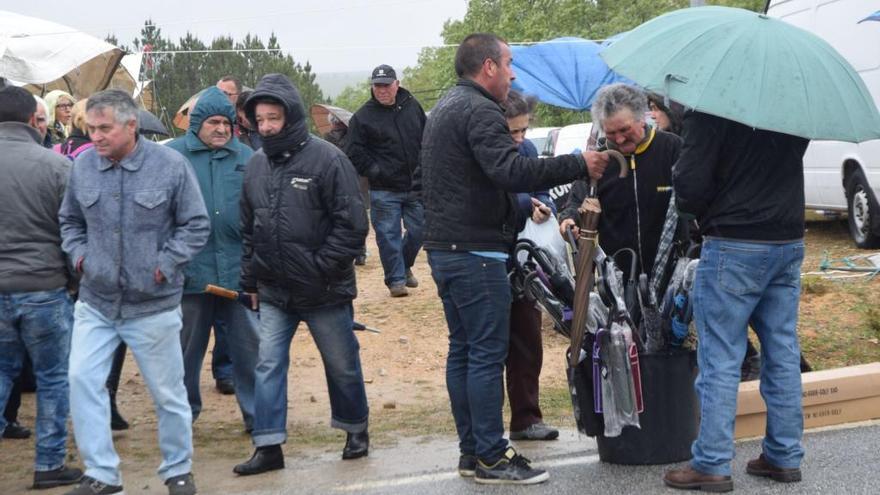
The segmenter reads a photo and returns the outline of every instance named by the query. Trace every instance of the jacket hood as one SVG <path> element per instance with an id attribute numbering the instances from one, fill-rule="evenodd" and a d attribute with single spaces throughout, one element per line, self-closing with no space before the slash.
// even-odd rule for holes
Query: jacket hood
<path id="1" fill-rule="evenodd" d="M 376 99 L 375 94 L 373 93 L 372 86 L 370 89 L 370 100 L 367 101 L 372 105 L 374 105 L 383 108 L 392 108 L 396 106 L 401 105 L 411 99 L 413 95 L 407 90 L 401 86 L 402 87 L 398 87 L 398 91 L 396 95 L 394 105 L 388 106 L 384 105 Z"/>
<path id="2" fill-rule="evenodd" d="M 226 95 L 218 88 L 212 86 L 204 90 L 198 98 L 196 104 L 190 113 L 189 132 L 197 135 L 204 121 L 210 117 L 218 115 L 228 118 L 231 124 L 235 122 L 235 111 L 233 106 Z"/>
<path id="3" fill-rule="evenodd" d="M 245 104 L 245 114 L 250 121 L 256 125 L 255 108 L 258 101 L 266 98 L 274 100 L 285 108 L 285 127 L 292 127 L 291 133 L 297 142 L 303 141 L 308 138 L 308 127 L 305 119 L 306 115 L 300 94 L 292 82 L 285 76 L 281 74 L 267 74 L 261 78 L 252 94 L 248 98 Z"/>
<path id="4" fill-rule="evenodd" d="M 47 118 L 49 127 L 53 126 L 55 122 L 55 108 L 58 103 L 58 101 L 61 97 L 65 97 L 71 101 L 71 103 L 76 103 L 77 100 L 70 94 L 62 90 L 53 90 L 44 97 L 45 104 L 46 102 Z"/>

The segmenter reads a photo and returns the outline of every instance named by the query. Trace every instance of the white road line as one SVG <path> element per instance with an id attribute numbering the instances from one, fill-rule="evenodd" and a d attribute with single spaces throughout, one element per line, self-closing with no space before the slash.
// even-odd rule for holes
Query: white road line
<path id="1" fill-rule="evenodd" d="M 356 492 L 370 490 L 444 481 L 459 478 L 458 472 L 443 472 L 418 475 L 395 479 L 370 481 L 350 484 L 334 487 L 334 491 L 347 492 Z M 550 461 L 534 463 L 535 467 L 549 469 L 574 465 L 585 464 L 590 464 L 599 462 L 599 458 L 598 454 L 575 457 L 561 458 Z"/>

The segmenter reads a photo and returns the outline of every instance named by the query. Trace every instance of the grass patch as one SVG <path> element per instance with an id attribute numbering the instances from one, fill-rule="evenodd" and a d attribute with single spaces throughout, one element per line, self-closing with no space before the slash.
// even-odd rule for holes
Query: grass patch
<path id="1" fill-rule="evenodd" d="M 819 276 L 813 275 L 809 275 L 801 278 L 801 290 L 802 294 L 811 295 L 825 295 L 829 290 L 829 283 L 824 279 Z"/>

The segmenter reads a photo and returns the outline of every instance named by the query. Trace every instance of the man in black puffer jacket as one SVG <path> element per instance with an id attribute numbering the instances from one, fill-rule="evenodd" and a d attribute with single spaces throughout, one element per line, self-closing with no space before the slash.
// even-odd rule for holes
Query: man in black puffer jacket
<path id="1" fill-rule="evenodd" d="M 410 92 L 400 87 L 394 69 L 387 65 L 380 65 L 373 70 L 371 81 L 371 99 L 352 116 L 346 138 L 346 150 L 360 175 L 367 177 L 370 187 L 370 213 L 387 285 L 392 297 L 408 296 L 407 287 L 418 287 L 418 282 L 411 269 L 422 244 L 424 216 L 423 206 L 413 189 L 413 178 L 419 163 L 420 146 L 426 118 L 421 106 Z M 401 220 L 407 232 L 401 237 Z"/>
<path id="2" fill-rule="evenodd" d="M 254 310 L 260 302 L 260 345 L 255 384 L 255 413 L 252 436 L 256 451 L 248 462 L 237 465 L 233 471 L 244 476 L 285 467 L 281 446 L 287 439 L 287 378 L 290 342 L 300 321 L 306 322 L 321 354 L 327 378 L 331 405 L 331 426 L 348 432 L 342 459 L 351 459 L 368 455 L 368 408 L 359 356 L 359 345 L 353 333 L 353 311 L 351 302 L 357 294 L 353 261 L 365 239 L 367 222 L 357 183 L 357 174 L 345 154 L 333 145 L 309 134 L 300 94 L 284 75 L 270 74 L 263 77 L 245 104 L 246 115 L 258 128 L 264 144 L 247 164 L 241 197 L 242 259 L 241 288 L 251 294 Z"/>
<path id="3" fill-rule="evenodd" d="M 509 46 L 495 35 L 481 33 L 469 35 L 458 48 L 455 60 L 459 81 L 438 103 L 428 120 L 422 145 L 421 171 L 426 215 L 425 248 L 443 304 L 449 330 L 449 349 L 446 374 L 453 414 L 460 439 L 459 473 L 482 483 L 532 484 L 547 480 L 547 472 L 530 468 L 528 461 L 506 445 L 502 416 L 503 395 L 502 374 L 508 347 L 511 295 L 505 263 L 517 232 L 515 192 L 530 192 L 569 182 L 589 175 L 600 178 L 607 164 L 607 156 L 592 151 L 543 160 L 519 155 L 499 102 L 506 100 L 513 76 Z"/>

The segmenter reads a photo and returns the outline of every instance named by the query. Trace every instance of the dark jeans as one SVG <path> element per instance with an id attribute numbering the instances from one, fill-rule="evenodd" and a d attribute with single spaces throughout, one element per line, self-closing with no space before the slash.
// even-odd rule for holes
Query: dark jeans
<path id="1" fill-rule="evenodd" d="M 351 433 L 359 433 L 367 430 L 369 411 L 359 353 L 359 344 L 353 330 L 353 309 L 350 303 L 316 309 L 286 310 L 268 303 L 260 303 L 259 356 L 256 370 L 253 442 L 258 447 L 284 443 L 287 438 L 287 396 L 291 341 L 301 321 L 306 323 L 320 353 L 324 367 L 331 409 L 330 426 Z"/>
<path id="2" fill-rule="evenodd" d="M 446 373 L 447 386 L 460 443 L 460 451 L 464 454 L 474 454 L 486 461 L 495 461 L 507 447 L 502 416 L 503 396 L 503 370 L 508 351 L 511 296 L 505 261 L 464 253 L 432 250 L 428 252 L 428 259 L 443 305 L 449 332 L 449 348 Z"/>
<path id="3" fill-rule="evenodd" d="M 406 193 L 376 190 L 372 190 L 370 216 L 375 233 L 377 245 L 385 276 L 385 284 L 389 287 L 393 285 L 404 285 L 406 278 L 406 270 L 411 268 L 422 245 L 423 237 L 424 215 L 423 205 L 414 193 Z M 401 230 L 401 221 L 406 231 L 404 235 Z"/>
<path id="4" fill-rule="evenodd" d="M 183 352 L 185 375 L 184 381 L 194 422 L 198 417 L 202 408 L 200 389 L 200 374 L 212 327 L 216 339 L 222 329 L 227 338 L 229 355 L 232 363 L 236 397 L 242 414 L 246 429 L 253 427 L 254 405 L 254 389 L 255 371 L 259 347 L 259 337 L 257 331 L 259 323 L 256 313 L 249 310 L 238 302 L 224 299 L 210 294 L 185 294 L 182 299 L 183 328 L 180 335 Z"/>
<path id="5" fill-rule="evenodd" d="M 212 353 L 211 367 L 213 377 L 215 381 L 228 380 L 234 381 L 234 377 L 233 362 L 228 349 L 227 338 L 226 325 L 224 321 L 219 321 L 214 329 L 214 347 Z"/>
<path id="6" fill-rule="evenodd" d="M 539 380 L 543 359 L 541 328 L 541 314 L 533 302 L 522 299 L 513 302 L 511 306 L 509 351 L 506 363 L 506 386 L 511 412 L 510 431 L 521 431 L 536 423 L 542 422 L 542 415 L 539 404 Z"/>

